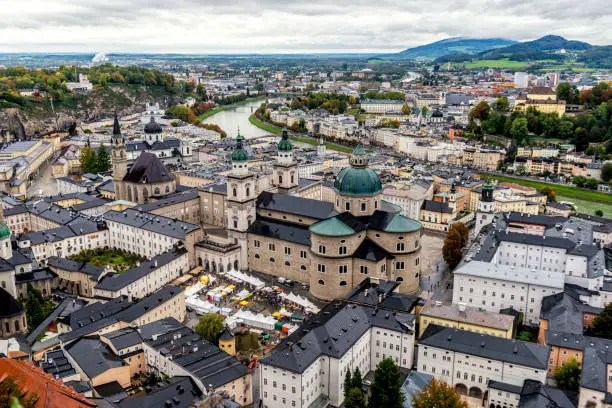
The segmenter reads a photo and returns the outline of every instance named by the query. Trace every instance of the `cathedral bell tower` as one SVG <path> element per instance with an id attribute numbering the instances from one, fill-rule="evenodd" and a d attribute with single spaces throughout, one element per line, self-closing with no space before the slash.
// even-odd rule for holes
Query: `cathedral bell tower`
<path id="1" fill-rule="evenodd" d="M 274 167 L 275 172 L 274 177 L 275 184 L 281 193 L 290 193 L 298 186 L 299 182 L 297 163 L 294 159 L 292 145 L 288 138 L 288 133 L 286 129 L 283 129 L 281 140 L 278 145 L 278 157 Z"/>
<path id="2" fill-rule="evenodd" d="M 122 135 L 117 115 L 116 111 L 114 117 L 113 132 L 111 137 L 112 157 L 112 162 L 113 176 L 115 191 L 115 200 L 122 200 L 126 199 L 123 189 L 122 181 L 127 173 L 127 159 L 124 141 L 124 137 Z"/>
<path id="3" fill-rule="evenodd" d="M 249 228 L 256 218 L 256 210 L 255 200 L 257 196 L 257 187 L 255 177 L 248 169 L 248 154 L 243 145 L 244 138 L 238 133 L 235 147 L 231 156 L 232 166 L 231 172 L 227 177 L 227 223 L 228 235 L 233 238 L 235 242 L 239 244 L 241 248 L 240 257 L 240 269 L 244 270 L 248 269 L 247 246 L 247 233 Z"/>
<path id="4" fill-rule="evenodd" d="M 493 186 L 487 183 L 482 187 L 481 196 L 478 205 L 478 209 L 476 213 L 476 220 L 473 232 L 474 236 L 478 236 L 483 226 L 493 223 L 495 209 L 494 198 L 493 194 L 494 190 Z"/>

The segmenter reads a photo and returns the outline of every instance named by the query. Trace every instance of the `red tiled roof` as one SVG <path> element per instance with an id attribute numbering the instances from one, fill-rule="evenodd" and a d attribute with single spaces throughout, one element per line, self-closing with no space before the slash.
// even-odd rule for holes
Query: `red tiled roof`
<path id="1" fill-rule="evenodd" d="M 72 388 L 67 386 L 61 381 L 56 379 L 50 374 L 45 373 L 42 369 L 37 367 L 31 361 L 21 361 L 5 358 L 0 358 L 0 383 L 4 381 L 9 376 L 14 378 L 18 384 L 21 390 L 29 395 L 36 394 L 38 398 L 35 408 L 83 408 L 96 407 L 96 404 L 89 400 L 82 394 L 77 392 Z"/>

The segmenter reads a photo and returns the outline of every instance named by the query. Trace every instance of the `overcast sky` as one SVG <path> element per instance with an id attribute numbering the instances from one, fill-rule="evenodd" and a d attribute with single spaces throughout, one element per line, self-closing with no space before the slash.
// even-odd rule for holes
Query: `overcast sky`
<path id="1" fill-rule="evenodd" d="M 555 34 L 600 45 L 612 44 L 612 0 L 467 0 L 463 1 L 327 0 L 294 1 L 290 0 L 28 0 L 0 0 L 0 52 L 177 52 L 200 53 L 349 52 L 391 52 L 453 36 L 478 38 L 499 37 L 521 40 L 534 39 L 546 34 Z"/>

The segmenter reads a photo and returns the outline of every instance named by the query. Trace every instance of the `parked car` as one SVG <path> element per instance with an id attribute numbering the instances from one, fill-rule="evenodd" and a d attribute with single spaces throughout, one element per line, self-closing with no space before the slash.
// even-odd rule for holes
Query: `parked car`
<path id="1" fill-rule="evenodd" d="M 253 360 L 248 364 L 248 368 L 251 369 L 252 369 L 256 366 L 256 362 L 257 361 Z"/>

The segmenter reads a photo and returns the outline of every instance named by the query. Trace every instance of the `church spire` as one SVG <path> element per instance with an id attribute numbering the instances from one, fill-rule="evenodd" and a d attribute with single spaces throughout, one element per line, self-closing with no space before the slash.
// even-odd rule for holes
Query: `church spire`
<path id="1" fill-rule="evenodd" d="M 121 131 L 120 126 L 118 119 L 117 113 L 115 110 L 114 116 L 113 131 L 113 135 L 116 136 L 121 135 Z"/>

